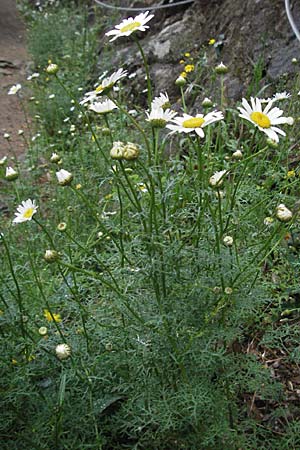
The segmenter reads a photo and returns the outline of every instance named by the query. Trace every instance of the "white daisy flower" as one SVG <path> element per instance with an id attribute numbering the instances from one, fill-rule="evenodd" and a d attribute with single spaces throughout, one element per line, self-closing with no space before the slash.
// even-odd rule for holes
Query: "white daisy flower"
<path id="1" fill-rule="evenodd" d="M 9 95 L 13 95 L 17 94 L 18 91 L 22 88 L 21 84 L 18 84 L 14 85 L 9 89 L 8 94 Z"/>
<path id="2" fill-rule="evenodd" d="M 177 113 L 169 109 L 164 110 L 164 109 L 160 107 L 156 107 L 151 109 L 150 113 L 146 111 L 147 118 L 146 120 L 150 122 L 153 127 L 163 128 L 166 124 L 172 120 L 177 114 Z"/>
<path id="3" fill-rule="evenodd" d="M 165 109 L 169 107 L 170 107 L 170 103 L 169 98 L 167 93 L 160 93 L 160 95 L 154 98 L 151 103 L 151 110 L 157 108 L 161 108 Z"/>
<path id="4" fill-rule="evenodd" d="M 126 76 L 128 72 L 123 70 L 121 67 L 117 72 L 115 72 L 111 75 L 108 77 L 104 77 L 101 82 L 102 83 L 98 85 L 94 91 L 90 91 L 85 94 L 85 98 L 79 103 L 82 105 L 88 102 L 91 102 L 97 99 L 97 96 L 106 93 L 113 88 L 116 83 L 122 78 Z"/>
<path id="5" fill-rule="evenodd" d="M 118 109 L 118 107 L 114 102 L 109 99 L 108 99 L 101 102 L 96 102 L 90 105 L 89 108 L 91 110 L 99 114 L 106 114 L 114 110 L 114 109 Z"/>
<path id="6" fill-rule="evenodd" d="M 60 171 L 56 172 L 56 176 L 59 184 L 62 186 L 66 186 L 66 185 L 70 184 L 73 179 L 73 175 L 69 172 L 67 170 L 61 169 Z"/>
<path id="7" fill-rule="evenodd" d="M 27 80 L 30 81 L 33 79 L 37 78 L 41 75 L 37 72 L 36 72 L 34 73 L 33 73 L 27 77 Z"/>
<path id="8" fill-rule="evenodd" d="M 291 118 L 282 117 L 283 111 L 276 107 L 273 107 L 273 103 L 272 99 L 262 110 L 262 104 L 260 99 L 251 97 L 251 106 L 245 98 L 242 99 L 242 107 L 237 107 L 240 112 L 239 116 L 251 122 L 267 135 L 271 139 L 276 142 L 280 141 L 278 135 L 282 135 L 285 136 L 285 132 L 276 126 L 282 124 L 291 124 Z"/>
<path id="9" fill-rule="evenodd" d="M 13 223 L 20 223 L 31 220 L 33 215 L 37 212 L 38 207 L 35 203 L 35 200 L 27 199 L 29 200 L 24 201 L 17 207 L 17 211 L 15 214 L 16 217 L 14 218 Z"/>
<path id="10" fill-rule="evenodd" d="M 145 25 L 148 22 L 155 16 L 151 14 L 149 16 L 149 11 L 144 12 L 138 15 L 134 18 L 130 17 L 124 20 L 118 25 L 116 25 L 114 29 L 106 33 L 106 36 L 114 36 L 110 41 L 111 42 L 122 36 L 128 36 L 137 31 L 145 31 L 150 27 Z"/>
<path id="11" fill-rule="evenodd" d="M 194 132 L 200 137 L 204 138 L 204 133 L 203 128 L 206 126 L 211 124 L 224 118 L 223 113 L 218 111 L 214 111 L 205 115 L 201 114 L 197 114 L 196 116 L 192 116 L 184 113 L 182 117 L 177 117 L 171 120 L 174 124 L 168 124 L 166 127 L 171 130 L 171 134 L 176 132 L 183 133 L 189 133 Z"/>
<path id="12" fill-rule="evenodd" d="M 291 94 L 285 91 L 281 93 L 278 93 L 274 94 L 273 99 L 274 102 L 283 100 L 287 99 L 291 97 Z"/>

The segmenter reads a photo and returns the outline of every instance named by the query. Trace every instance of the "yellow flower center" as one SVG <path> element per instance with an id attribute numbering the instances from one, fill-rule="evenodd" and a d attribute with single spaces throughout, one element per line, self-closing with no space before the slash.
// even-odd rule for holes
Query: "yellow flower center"
<path id="1" fill-rule="evenodd" d="M 202 126 L 205 121 L 203 118 L 199 118 L 195 117 L 197 118 L 193 118 L 185 120 L 182 124 L 183 127 L 186 128 L 198 128 Z"/>
<path id="2" fill-rule="evenodd" d="M 23 213 L 23 217 L 27 219 L 31 218 L 33 214 L 34 210 L 34 208 L 29 208 Z"/>
<path id="3" fill-rule="evenodd" d="M 125 33 L 129 31 L 133 31 L 137 28 L 141 26 L 141 23 L 137 21 L 135 22 L 131 22 L 133 23 L 128 24 L 120 29 L 121 34 L 122 33 Z"/>
<path id="4" fill-rule="evenodd" d="M 101 85 L 99 85 L 96 89 L 95 91 L 97 92 L 101 92 L 103 90 L 103 86 Z"/>
<path id="5" fill-rule="evenodd" d="M 271 122 L 267 115 L 264 114 L 260 112 L 253 112 L 252 114 L 251 112 L 250 118 L 258 125 L 262 128 L 270 128 L 271 124 Z"/>

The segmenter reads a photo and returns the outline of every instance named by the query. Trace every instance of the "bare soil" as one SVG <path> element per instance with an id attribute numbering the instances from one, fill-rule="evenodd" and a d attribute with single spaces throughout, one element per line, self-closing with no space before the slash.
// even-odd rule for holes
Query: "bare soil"
<path id="1" fill-rule="evenodd" d="M 18 130 L 22 129 L 26 132 L 26 123 L 22 107 L 23 98 L 21 102 L 17 95 L 7 95 L 9 88 L 16 83 L 23 85 L 26 78 L 26 64 L 28 60 L 28 56 L 26 50 L 25 26 L 17 10 L 15 0 L 0 0 L 0 157 L 7 155 L 8 157 L 13 156 L 13 152 L 18 158 L 25 153 L 25 142 L 23 138 L 18 135 Z M 4 133 L 9 133 L 11 136 L 9 143 L 3 136 Z M 21 96 L 23 97 L 23 92 L 19 91 Z"/>

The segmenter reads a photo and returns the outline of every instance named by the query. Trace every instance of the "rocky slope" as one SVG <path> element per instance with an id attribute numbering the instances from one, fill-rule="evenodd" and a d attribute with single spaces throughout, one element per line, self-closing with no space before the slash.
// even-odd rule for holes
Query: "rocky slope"
<path id="1" fill-rule="evenodd" d="M 218 87 L 212 83 L 212 68 L 222 61 L 229 67 L 229 72 L 226 76 L 225 83 L 228 99 L 238 100 L 249 91 L 249 84 L 254 94 L 263 89 L 265 94 L 273 93 L 276 88 L 280 88 L 280 81 L 283 81 L 281 88 L 299 72 L 299 63 L 292 62 L 293 57 L 300 61 L 300 45 L 289 24 L 286 14 L 283 0 L 196 0 L 190 4 L 154 11 L 155 17 L 149 24 L 151 29 L 140 35 L 141 43 L 148 57 L 156 92 L 167 90 L 171 96 L 179 94 L 174 85 L 174 81 L 184 66 L 178 63 L 182 58 L 191 63 L 188 58 L 183 58 L 185 52 L 190 52 L 196 70 L 190 80 L 196 80 L 203 90 L 203 97 L 211 95 L 211 90 Z M 137 71 L 136 88 L 140 90 L 144 83 L 141 67 L 141 61 L 131 40 L 118 40 L 113 43 L 114 49 L 113 65 L 123 65 L 125 61 L 131 72 Z M 130 6 L 147 6 L 172 3 L 172 0 L 144 0 L 131 2 Z M 300 3 L 291 5 L 295 21 L 300 23 Z M 138 13 L 129 11 L 120 14 L 120 19 Z M 263 77 L 263 81 L 253 85 L 254 73 L 257 78 Z M 207 44 L 212 37 L 217 41 L 214 45 Z M 104 13 L 111 14 L 108 9 Z"/>

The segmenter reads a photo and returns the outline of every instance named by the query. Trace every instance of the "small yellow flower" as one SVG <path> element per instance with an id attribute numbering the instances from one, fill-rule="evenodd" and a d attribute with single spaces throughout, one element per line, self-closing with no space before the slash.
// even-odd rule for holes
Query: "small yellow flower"
<path id="1" fill-rule="evenodd" d="M 187 73 L 184 71 L 183 72 L 182 71 L 180 75 L 182 78 L 186 78 L 187 77 Z"/>
<path id="2" fill-rule="evenodd" d="M 52 313 L 49 310 L 45 309 L 44 312 L 44 316 L 48 322 L 56 321 L 54 322 L 58 323 L 62 321 L 60 314 Z"/>
<path id="3" fill-rule="evenodd" d="M 183 60 L 181 60 L 180 59 L 179 64 L 185 64 L 185 61 Z"/>
<path id="4" fill-rule="evenodd" d="M 216 41 L 214 38 L 211 38 L 208 43 L 210 45 L 214 45 Z"/>
<path id="5" fill-rule="evenodd" d="M 190 57 L 192 55 L 188 52 L 187 52 L 183 55 L 186 57 Z"/>
<path id="6" fill-rule="evenodd" d="M 82 186 L 79 182 L 77 185 L 76 183 L 76 189 L 78 190 L 82 188 Z"/>
<path id="7" fill-rule="evenodd" d="M 296 174 L 294 170 L 291 170 L 287 172 L 286 178 L 292 178 L 296 176 Z"/>
<path id="8" fill-rule="evenodd" d="M 11 361 L 13 365 L 19 364 L 18 363 L 16 359 L 12 359 L 12 361 Z"/>
<path id="9" fill-rule="evenodd" d="M 196 67 L 192 64 L 189 64 L 185 66 L 185 72 L 188 73 L 193 72 L 195 68 Z"/>
<path id="10" fill-rule="evenodd" d="M 110 200 L 113 196 L 113 194 L 108 194 L 104 197 L 105 199 L 106 200 Z"/>

